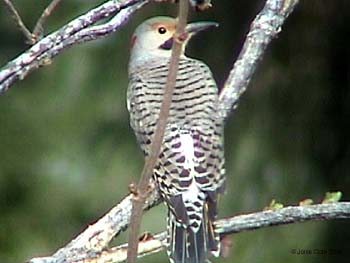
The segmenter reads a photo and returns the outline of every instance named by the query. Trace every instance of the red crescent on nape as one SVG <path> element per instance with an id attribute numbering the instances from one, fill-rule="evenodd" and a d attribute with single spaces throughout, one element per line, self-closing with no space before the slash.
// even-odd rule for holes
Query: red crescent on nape
<path id="1" fill-rule="evenodd" d="M 134 47 L 137 37 L 136 35 L 133 35 L 131 39 L 130 46 L 131 49 Z"/>

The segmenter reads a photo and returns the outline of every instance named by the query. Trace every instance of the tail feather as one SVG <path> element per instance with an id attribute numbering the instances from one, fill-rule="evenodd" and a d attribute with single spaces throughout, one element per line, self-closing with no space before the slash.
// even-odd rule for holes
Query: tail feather
<path id="1" fill-rule="evenodd" d="M 175 262 L 186 262 L 186 242 L 187 244 L 186 237 L 186 233 L 183 227 L 179 225 L 175 222 L 175 230 L 174 228 L 175 238 L 174 236 L 175 241 L 173 246 L 174 248 L 174 256 Z"/>
<path id="2" fill-rule="evenodd" d="M 201 225 L 195 233 L 191 228 L 191 227 L 177 221 L 172 211 L 169 211 L 168 216 L 168 255 L 172 262 L 177 263 L 203 263 L 208 262 L 207 260 L 210 253 L 215 256 L 218 256 L 220 243 L 218 235 L 214 231 L 212 221 L 207 216 L 206 205 L 203 210 L 203 215 Z"/>
<path id="3" fill-rule="evenodd" d="M 188 263 L 194 263 L 205 262 L 208 256 L 207 244 L 206 239 L 206 235 L 203 228 L 203 224 L 202 223 L 199 229 L 195 234 L 191 229 L 187 229 L 188 239 Z"/>
<path id="4" fill-rule="evenodd" d="M 207 242 L 208 246 L 210 249 L 211 254 L 216 257 L 219 257 L 220 253 L 220 239 L 219 235 L 215 232 L 213 225 L 213 221 L 209 220 L 207 222 L 207 231 L 208 235 L 207 238 Z"/>

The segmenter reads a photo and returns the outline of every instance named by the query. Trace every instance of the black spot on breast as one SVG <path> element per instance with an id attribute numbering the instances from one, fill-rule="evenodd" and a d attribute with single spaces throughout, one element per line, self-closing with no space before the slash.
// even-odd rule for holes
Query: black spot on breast
<path id="1" fill-rule="evenodd" d="M 194 156 L 198 158 L 200 158 L 204 156 L 204 153 L 203 152 L 195 151 L 194 152 Z"/>
<path id="2" fill-rule="evenodd" d="M 196 177 L 195 179 L 197 183 L 202 184 L 207 184 L 209 181 L 210 180 L 206 177 Z"/>
<path id="3" fill-rule="evenodd" d="M 190 180 L 180 181 L 179 179 L 178 185 L 183 188 L 189 187 L 191 185 L 192 181 L 191 178 Z"/>
<path id="4" fill-rule="evenodd" d="M 192 220 L 200 220 L 201 218 L 196 214 L 191 214 L 190 216 L 189 214 L 189 219 Z"/>
<path id="5" fill-rule="evenodd" d="M 185 169 L 183 169 L 179 175 L 181 177 L 188 177 L 190 173 L 189 170 Z"/>
<path id="6" fill-rule="evenodd" d="M 179 157 L 177 160 L 176 158 L 176 162 L 180 163 L 184 163 L 186 158 L 184 157 L 186 156 L 183 156 Z"/>
<path id="7" fill-rule="evenodd" d="M 212 173 L 210 173 L 206 176 L 209 178 L 214 178 L 216 176 Z"/>
<path id="8" fill-rule="evenodd" d="M 165 161 L 167 162 L 163 162 L 165 163 L 162 165 L 167 166 L 171 165 L 171 162 L 169 161 Z"/>
<path id="9" fill-rule="evenodd" d="M 201 166 L 198 166 L 194 168 L 195 171 L 199 173 L 205 173 L 206 171 L 206 169 Z"/>
<path id="10" fill-rule="evenodd" d="M 193 222 L 191 225 L 196 228 L 200 226 L 199 225 L 197 222 Z"/>
<path id="11" fill-rule="evenodd" d="M 177 174 L 178 172 L 179 171 L 175 168 L 176 169 L 173 169 L 169 172 L 172 174 Z"/>
<path id="12" fill-rule="evenodd" d="M 173 143 L 172 148 L 173 148 L 177 149 L 181 147 L 181 142 L 179 142 L 174 144 Z"/>

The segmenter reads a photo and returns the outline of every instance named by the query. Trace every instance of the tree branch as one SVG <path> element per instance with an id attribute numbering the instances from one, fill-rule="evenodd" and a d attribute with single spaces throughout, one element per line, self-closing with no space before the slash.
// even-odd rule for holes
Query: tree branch
<path id="1" fill-rule="evenodd" d="M 35 39 L 33 39 L 33 44 L 36 43 L 39 38 L 43 35 L 44 31 L 44 30 L 43 26 L 47 19 L 60 3 L 63 0 L 52 0 L 52 1 L 45 9 L 40 17 L 36 23 L 35 28 L 34 26 L 33 32 L 32 34 Z"/>
<path id="2" fill-rule="evenodd" d="M 38 20 L 36 24 L 32 33 L 30 31 L 25 25 L 19 14 L 13 4 L 10 0 L 4 0 L 4 2 L 6 6 L 12 15 L 14 20 L 26 38 L 27 40 L 26 42 L 31 45 L 36 44 L 38 40 L 43 34 L 43 25 L 54 10 L 60 3 L 63 0 L 52 0 L 52 2 L 47 6 Z"/>
<path id="3" fill-rule="evenodd" d="M 52 263 L 63 263 L 79 261 L 83 258 L 87 258 L 95 256 L 105 249 L 106 249 L 111 240 L 128 227 L 130 221 L 132 202 L 132 195 L 130 194 L 123 199 L 119 204 L 114 207 L 95 223 L 91 225 L 64 247 L 60 249 L 51 256 L 50 257 L 34 258 L 28 262 L 33 263 L 45 263 L 43 262 Z M 157 191 L 153 191 L 148 197 L 143 207 L 144 210 L 147 210 L 161 202 Z"/>
<path id="4" fill-rule="evenodd" d="M 281 30 L 282 26 L 289 14 L 293 11 L 299 0 L 267 0 L 265 6 L 256 17 L 252 23 L 250 29 L 238 58 L 235 63 L 221 91 L 219 98 L 219 114 L 221 118 L 226 119 L 231 112 L 236 108 L 240 97 L 246 90 L 259 62 L 262 58 L 264 52 L 271 40 L 275 38 Z"/>
<path id="5" fill-rule="evenodd" d="M 4 91 L 16 81 L 25 77 L 29 72 L 45 64 L 66 48 L 75 44 L 103 37 L 119 29 L 127 20 L 131 14 L 150 0 L 137 1 L 133 0 L 121 0 L 119 1 L 109 1 L 74 20 L 59 30 L 44 38 L 31 48 L 5 66 L 0 72 L 0 92 Z M 280 32 L 282 24 L 297 4 L 299 0 L 267 0 L 265 6 L 253 22 L 242 50 L 228 78 L 220 95 L 219 113 L 222 118 L 226 118 L 237 105 L 238 100 L 246 88 L 267 46 L 276 35 Z M 129 225 L 131 211 L 131 194 L 121 202 L 121 203 L 63 248 L 50 257 L 32 259 L 29 263 L 97 262 L 106 262 L 106 258 L 120 253 L 120 257 L 114 260 L 115 263 L 126 259 L 126 245 L 105 251 L 111 239 L 117 235 Z M 350 203 L 345 203 L 326 204 L 307 206 L 289 207 L 273 211 L 265 211 L 252 214 L 236 216 L 232 218 L 219 220 L 216 223 L 216 229 L 220 234 L 237 233 L 246 230 L 251 230 L 273 225 L 288 224 L 312 220 L 323 220 L 343 218 L 350 218 Z M 149 254 L 162 249 L 162 245 L 165 238 L 165 233 L 161 233 L 154 236 L 148 236 L 145 241 L 140 242 L 139 255 Z M 150 208 L 159 202 L 159 197 L 154 189 L 147 201 L 145 208 Z M 93 26 L 96 22 L 112 16 L 119 13 L 105 24 Z"/>
<path id="6" fill-rule="evenodd" d="M 134 195 L 133 201 L 132 214 L 129 231 L 129 245 L 127 253 L 127 262 L 132 263 L 136 262 L 138 247 L 138 237 L 142 215 L 142 207 L 149 191 L 149 186 L 153 171 L 159 157 L 160 150 L 162 145 L 168 117 L 171 105 L 173 93 L 175 88 L 179 62 L 183 43 L 186 39 L 180 36 L 184 35 L 187 22 L 188 10 L 188 0 L 180 0 L 178 21 L 174 38 L 175 40 L 172 49 L 171 58 L 170 58 L 168 74 L 158 120 L 150 150 L 149 156 L 146 157 L 144 166 L 138 186 Z"/>
<path id="7" fill-rule="evenodd" d="M 108 35 L 116 31 L 125 24 L 134 12 L 150 1 L 150 0 L 111 0 L 89 11 L 85 14 L 73 20 L 58 30 L 50 34 L 42 39 L 26 51 L 13 60 L 6 64 L 0 71 L 0 94 L 4 92 L 14 83 L 18 80 L 22 80 L 32 71 L 42 66 L 49 65 L 53 57 L 72 45 L 97 39 Z M 102 20 L 111 17 L 117 13 L 119 13 L 108 22 L 100 25 L 92 26 Z"/>
<path id="8" fill-rule="evenodd" d="M 31 43 L 32 39 L 32 35 L 30 31 L 25 25 L 19 14 L 13 4 L 10 0 L 4 0 L 4 2 L 7 8 L 11 14 L 13 18 L 20 30 L 26 38 L 29 43 Z"/>
<path id="9" fill-rule="evenodd" d="M 272 210 L 257 212 L 249 214 L 239 215 L 232 217 L 215 221 L 216 231 L 222 236 L 229 234 L 258 229 L 266 227 L 297 223 L 315 220 L 323 220 L 346 219 L 350 219 L 350 202 L 338 202 L 340 203 L 322 204 L 303 206 L 292 206 L 276 210 Z M 80 254 L 81 257 L 69 262 L 80 263 L 94 263 L 121 262 L 126 259 L 127 252 L 127 243 L 95 254 Z M 141 257 L 163 250 L 165 246 L 166 236 L 166 231 L 153 236 L 149 235 L 143 240 L 139 242 L 139 247 L 138 256 Z M 59 262 L 57 261 L 49 261 L 53 258 L 46 257 L 48 258 L 39 258 L 29 261 L 29 263 L 48 263 Z"/>

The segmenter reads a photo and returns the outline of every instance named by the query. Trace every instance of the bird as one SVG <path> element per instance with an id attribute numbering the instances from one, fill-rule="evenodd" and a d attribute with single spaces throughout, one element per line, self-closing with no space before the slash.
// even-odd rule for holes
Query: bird
<path id="1" fill-rule="evenodd" d="M 210 255 L 219 256 L 220 252 L 220 237 L 215 231 L 213 223 L 217 217 L 217 208 L 218 196 L 224 192 L 225 178 L 223 139 L 223 121 L 217 114 L 218 104 L 218 89 L 210 69 L 204 62 L 185 56 L 185 50 L 189 39 L 199 32 L 212 27 L 217 27 L 218 23 L 207 21 L 198 21 L 187 24 L 184 31 L 188 36 L 184 43 L 179 62 L 177 77 L 160 153 L 153 171 L 152 177 L 163 201 L 168 206 L 167 227 L 167 251 L 170 261 L 176 263 L 200 263 L 209 262 Z M 131 47 L 129 63 L 129 81 L 127 93 L 127 106 L 130 116 L 130 125 L 134 131 L 138 142 L 146 158 L 149 154 L 158 119 L 167 78 L 171 55 L 171 50 L 175 40 L 174 35 L 178 21 L 175 17 L 157 16 L 146 20 L 137 27 L 131 39 Z"/>

